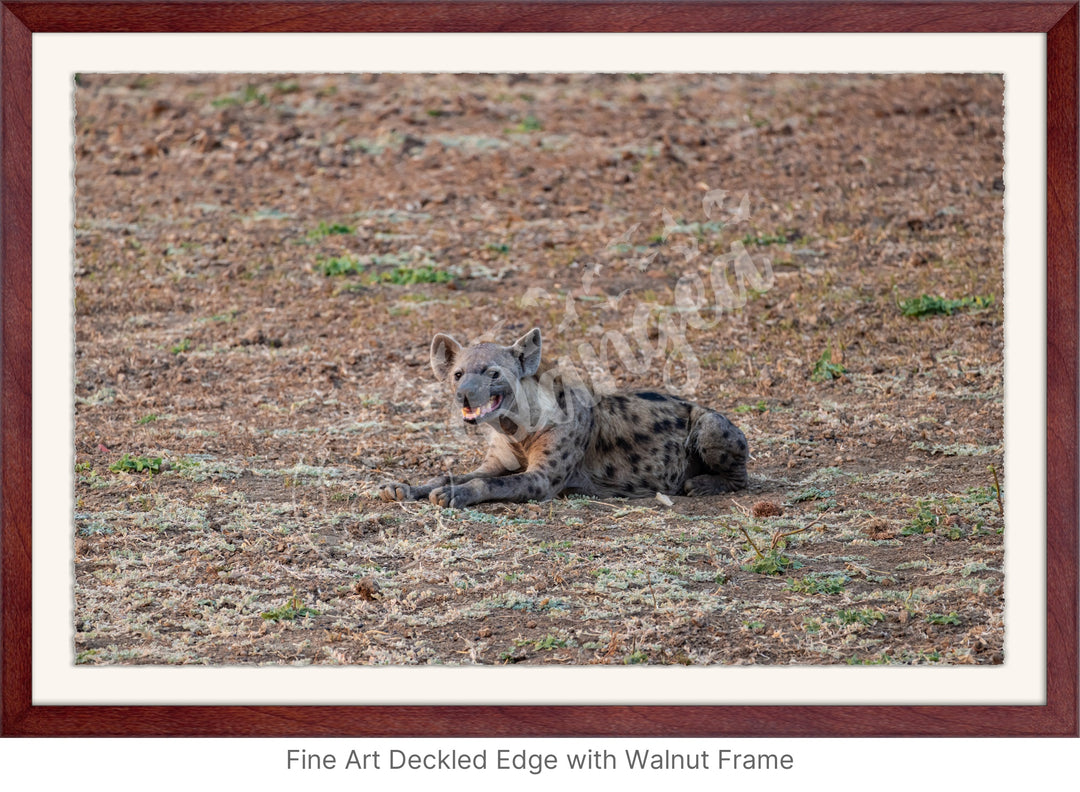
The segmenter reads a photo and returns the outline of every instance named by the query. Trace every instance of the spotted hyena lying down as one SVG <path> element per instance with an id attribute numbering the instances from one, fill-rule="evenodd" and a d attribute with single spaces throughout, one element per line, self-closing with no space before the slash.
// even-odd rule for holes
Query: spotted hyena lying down
<path id="1" fill-rule="evenodd" d="M 656 390 L 596 395 L 580 380 L 572 380 L 557 368 L 541 367 L 541 333 L 535 328 L 508 347 L 486 342 L 464 347 L 448 335 L 436 334 L 431 345 L 431 364 L 437 378 L 447 384 L 466 423 L 480 425 L 490 437 L 485 461 L 476 471 L 458 476 L 439 476 L 417 487 L 398 482 L 383 487 L 379 496 L 385 501 L 428 499 L 439 506 L 462 507 L 485 501 L 546 500 L 563 493 L 599 496 L 644 497 L 659 493 L 709 496 L 746 487 L 748 447 L 744 434 L 719 412 Z"/>

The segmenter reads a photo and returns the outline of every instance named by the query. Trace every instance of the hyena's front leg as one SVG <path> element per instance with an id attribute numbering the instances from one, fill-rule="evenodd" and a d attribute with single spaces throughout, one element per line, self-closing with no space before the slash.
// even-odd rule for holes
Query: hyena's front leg
<path id="1" fill-rule="evenodd" d="M 502 501 L 521 502 L 532 500 L 547 500 L 555 496 L 561 489 L 558 481 L 553 481 L 545 472 L 537 471 L 486 478 L 476 478 L 466 482 L 456 481 L 452 484 L 447 484 L 431 491 L 429 497 L 434 504 L 442 507 L 461 508 L 477 503 L 492 501 Z"/>
<path id="2" fill-rule="evenodd" d="M 553 434 L 543 443 L 534 446 L 529 456 L 527 469 L 523 472 L 474 479 L 466 482 L 456 481 L 434 489 L 429 496 L 431 502 L 443 507 L 461 508 L 477 503 L 491 501 L 505 501 L 516 502 L 548 500 L 556 496 L 563 490 L 572 471 L 580 461 L 581 453 L 570 440 L 565 440 L 561 434 Z"/>
<path id="3" fill-rule="evenodd" d="M 418 486 L 412 486 L 405 483 L 393 483 L 385 485 L 379 492 L 380 498 L 384 501 L 422 500 L 427 498 L 435 491 L 450 485 L 462 484 L 478 479 L 500 476 L 508 472 L 503 463 L 495 459 L 488 458 L 477 470 L 458 476 L 437 476 Z"/>
<path id="4" fill-rule="evenodd" d="M 400 482 L 396 482 L 385 485 L 379 490 L 379 497 L 386 502 L 425 499 L 432 490 L 443 485 L 450 480 L 445 476 L 438 476 L 421 485 L 415 486 Z"/>

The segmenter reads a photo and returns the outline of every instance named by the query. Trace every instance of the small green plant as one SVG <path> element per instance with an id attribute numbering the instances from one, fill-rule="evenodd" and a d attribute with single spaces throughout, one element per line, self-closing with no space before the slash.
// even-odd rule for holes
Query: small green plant
<path id="1" fill-rule="evenodd" d="M 755 555 L 753 559 L 743 565 L 743 569 L 757 574 L 772 575 L 782 574 L 786 568 L 798 568 L 802 565 L 782 553 L 786 537 L 807 531 L 807 527 L 784 533 L 777 531 L 773 534 L 768 548 L 762 551 L 742 526 L 738 526 Z"/>
<path id="2" fill-rule="evenodd" d="M 847 575 L 840 573 L 828 574 L 810 573 L 799 579 L 790 581 L 788 585 L 788 591 L 812 594 L 837 594 L 842 591 L 849 579 Z"/>
<path id="3" fill-rule="evenodd" d="M 382 273 L 376 278 L 377 282 L 387 283 L 397 285 L 412 285 L 424 283 L 449 283 L 453 281 L 453 276 L 449 273 L 442 270 L 438 270 L 430 266 L 425 265 L 420 267 L 397 267 L 392 270 Z"/>
<path id="4" fill-rule="evenodd" d="M 171 348 L 172 354 L 177 355 L 189 351 L 192 345 L 191 339 L 185 338 Z"/>
<path id="5" fill-rule="evenodd" d="M 740 414 L 745 414 L 754 411 L 761 413 L 766 412 L 768 408 L 765 401 L 763 399 L 754 404 L 745 404 L 737 406 L 734 410 L 735 413 Z"/>
<path id="6" fill-rule="evenodd" d="M 333 235 L 345 235 L 352 234 L 354 230 L 352 227 L 341 223 L 327 223 L 321 220 L 317 227 L 308 233 L 309 238 L 318 239 Z"/>
<path id="7" fill-rule="evenodd" d="M 776 549 L 771 549 L 764 552 L 760 552 L 749 562 L 741 567 L 746 571 L 767 575 L 779 575 L 789 568 L 798 568 L 799 564 Z"/>
<path id="8" fill-rule="evenodd" d="M 869 609 L 858 609 L 856 610 L 841 610 L 837 612 L 837 617 L 841 624 L 853 624 L 857 623 L 865 625 L 871 624 L 877 621 L 883 621 L 885 617 L 880 611 L 876 611 Z"/>
<path id="9" fill-rule="evenodd" d="M 268 103 L 268 98 L 264 93 L 260 92 L 256 86 L 248 84 L 244 89 L 242 93 L 242 99 L 244 103 L 252 103 L 252 102 L 264 105 Z"/>
<path id="10" fill-rule="evenodd" d="M 962 621 L 956 612 L 951 612 L 948 614 L 930 613 L 926 618 L 927 623 L 935 625 L 959 625 Z"/>
<path id="11" fill-rule="evenodd" d="M 155 414 L 149 414 L 139 419 L 135 422 L 139 425 L 145 425 L 157 421 L 159 418 L 159 416 Z"/>
<path id="12" fill-rule="evenodd" d="M 292 620 L 302 617 L 318 616 L 318 612 L 303 605 L 301 600 L 298 595 L 294 592 L 293 596 L 283 605 L 277 608 L 262 613 L 261 617 L 265 620 L 271 621 Z"/>
<path id="13" fill-rule="evenodd" d="M 623 663 L 627 665 L 648 663 L 648 656 L 644 651 L 638 650 L 633 652 L 625 657 Z"/>
<path id="14" fill-rule="evenodd" d="M 825 500 L 831 498 L 836 494 L 834 490 L 827 490 L 812 486 L 802 490 L 789 500 L 790 504 L 816 500 Z"/>
<path id="15" fill-rule="evenodd" d="M 901 529 L 901 535 L 907 536 L 932 533 L 941 522 L 942 518 L 935 510 L 936 506 L 933 502 L 920 500 L 915 507 L 911 508 L 909 512 L 912 516 L 912 521 Z"/>
<path id="16" fill-rule="evenodd" d="M 564 648 L 567 644 L 567 638 L 560 638 L 550 635 L 548 635 L 543 638 L 533 643 L 536 650 L 552 650 L 558 648 Z"/>
<path id="17" fill-rule="evenodd" d="M 823 353 L 815 364 L 811 376 L 811 380 L 817 382 L 827 381 L 839 378 L 846 372 L 846 368 L 841 364 L 832 362 L 832 349 L 830 345 Z"/>
<path id="18" fill-rule="evenodd" d="M 153 475 L 161 472 L 162 466 L 162 457 L 133 457 L 125 453 L 124 456 L 110 467 L 110 471 L 117 472 L 139 473 L 148 472 Z"/>
<path id="19" fill-rule="evenodd" d="M 113 528 L 99 521 L 95 521 L 79 527 L 77 533 L 82 536 L 93 536 L 110 535 L 114 533 Z"/>
<path id="20" fill-rule="evenodd" d="M 211 104 L 216 108 L 232 106 L 238 106 L 243 104 L 256 103 L 262 105 L 268 104 L 269 100 L 265 93 L 262 93 L 256 86 L 248 84 L 238 95 L 229 95 L 213 100 Z"/>
<path id="21" fill-rule="evenodd" d="M 864 658 L 860 658 L 856 656 L 850 658 L 845 662 L 849 665 L 887 665 L 892 663 L 893 661 L 888 654 L 883 652 L 876 657 Z"/>
<path id="22" fill-rule="evenodd" d="M 519 133 L 523 133 L 539 131 L 543 129 L 541 122 L 534 115 L 529 115 L 519 123 L 518 126 L 507 131 Z"/>
<path id="23" fill-rule="evenodd" d="M 334 257 L 319 261 L 317 265 L 318 270 L 325 276 L 330 277 L 358 274 L 362 273 L 365 269 L 364 265 L 354 258 L 346 256 Z"/>
<path id="24" fill-rule="evenodd" d="M 972 311 L 983 310 L 993 306 L 995 302 L 993 295 L 987 296 L 965 297 L 957 299 L 951 299 L 924 294 L 918 297 L 900 301 L 899 306 L 903 315 L 909 317 L 919 317 L 933 315 L 952 315 L 960 311 Z"/>

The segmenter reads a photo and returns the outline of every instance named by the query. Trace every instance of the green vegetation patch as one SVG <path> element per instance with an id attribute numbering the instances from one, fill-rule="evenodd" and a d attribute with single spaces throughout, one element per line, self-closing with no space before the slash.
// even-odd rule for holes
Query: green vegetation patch
<path id="1" fill-rule="evenodd" d="M 800 567 L 801 563 L 785 555 L 778 548 L 771 548 L 766 551 L 759 551 L 755 548 L 755 557 L 741 567 L 746 571 L 766 575 L 779 575 L 789 568 L 794 569 Z"/>
<path id="2" fill-rule="evenodd" d="M 314 616 L 319 615 L 318 611 L 304 606 L 302 602 L 298 596 L 294 594 L 286 603 L 279 607 L 262 613 L 261 617 L 265 620 L 271 621 L 294 620 L 298 618 Z"/>
<path id="3" fill-rule="evenodd" d="M 354 228 L 348 225 L 341 223 L 328 223 L 322 220 L 316 228 L 308 233 L 308 237 L 312 239 L 321 239 L 333 235 L 346 235 L 354 233 Z"/>
<path id="4" fill-rule="evenodd" d="M 911 298 L 900 302 L 899 306 L 903 315 L 909 317 L 918 317 L 934 315 L 952 315 L 961 311 L 973 311 L 982 310 L 992 307 L 995 303 L 994 296 L 978 296 L 952 299 L 924 294 L 916 298 Z"/>
<path id="5" fill-rule="evenodd" d="M 837 618 L 841 624 L 859 624 L 868 625 L 878 621 L 883 621 L 885 617 L 880 611 L 869 609 L 853 609 L 849 610 L 841 610 L 837 612 Z"/>
<path id="6" fill-rule="evenodd" d="M 811 594 L 837 594 L 843 591 L 845 586 L 849 580 L 848 576 L 842 573 L 810 573 L 799 579 L 792 579 L 787 586 L 789 591 Z"/>
<path id="7" fill-rule="evenodd" d="M 514 128 L 505 130 L 510 133 L 526 133 L 539 131 L 543 129 L 542 123 L 533 115 L 528 115 Z"/>
<path id="8" fill-rule="evenodd" d="M 734 412 L 738 414 L 744 414 L 752 412 L 762 413 L 767 412 L 768 408 L 765 401 L 763 399 L 754 404 L 743 404 L 734 408 Z"/>
<path id="9" fill-rule="evenodd" d="M 325 276 L 330 277 L 360 274 L 364 272 L 365 268 L 364 264 L 355 258 L 347 256 L 341 256 L 339 257 L 334 257 L 320 261 L 317 265 L 317 269 Z"/>
<path id="10" fill-rule="evenodd" d="M 382 273 L 375 277 L 376 282 L 398 285 L 412 285 L 424 283 L 449 283 L 454 280 L 453 276 L 448 272 L 425 265 L 418 267 L 410 267 L 400 266 Z"/>
<path id="11" fill-rule="evenodd" d="M 827 381 L 839 378 L 846 372 L 846 368 L 841 364 L 832 362 L 832 348 L 830 347 L 824 351 L 819 359 L 815 362 L 813 370 L 811 374 L 811 380 L 817 382 Z"/>
<path id="12" fill-rule="evenodd" d="M 818 500 L 825 500 L 834 497 L 836 494 L 835 490 L 826 490 L 815 486 L 811 486 L 804 489 L 789 499 L 788 503 L 792 504 L 809 501 Z"/>
<path id="13" fill-rule="evenodd" d="M 114 472 L 140 473 L 147 472 L 154 474 L 160 473 L 162 469 L 162 457 L 135 457 L 125 454 L 122 458 L 108 468 Z"/>

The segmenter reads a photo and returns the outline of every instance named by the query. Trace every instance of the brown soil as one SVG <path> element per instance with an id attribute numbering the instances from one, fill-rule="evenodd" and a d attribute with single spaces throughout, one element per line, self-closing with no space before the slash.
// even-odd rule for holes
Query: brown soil
<path id="1" fill-rule="evenodd" d="M 1001 663 L 1003 640 L 1002 406 L 1002 80 L 996 76 L 396 75 L 81 75 L 76 100 L 76 662 L 104 664 L 745 663 Z M 370 496 L 380 483 L 472 469 L 482 444 L 458 425 L 427 363 L 433 333 L 511 340 L 535 325 L 543 329 L 546 356 L 565 358 L 599 384 L 678 388 L 733 418 L 751 442 L 751 489 L 732 497 L 556 501 L 443 510 L 428 503 L 384 504 Z M 923 295 L 960 300 L 953 313 L 905 317 L 900 305 Z M 745 248 L 743 291 L 733 269 L 722 283 L 711 276 Z"/>

